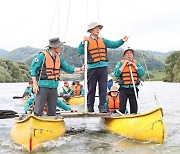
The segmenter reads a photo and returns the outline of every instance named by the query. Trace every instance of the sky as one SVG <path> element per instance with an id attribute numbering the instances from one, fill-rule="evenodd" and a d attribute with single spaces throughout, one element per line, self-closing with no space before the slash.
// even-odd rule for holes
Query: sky
<path id="1" fill-rule="evenodd" d="M 58 37 L 68 45 L 76 48 L 82 40 L 83 36 L 90 36 L 87 32 L 87 25 L 91 22 L 96 21 L 103 26 L 100 36 L 113 41 L 120 39 L 127 35 L 129 36 L 129 40 L 123 44 L 123 48 L 130 47 L 136 49 L 164 52 L 180 50 L 180 1 L 178 0 L 0 0 L 0 48 L 9 51 L 11 51 L 17 48 L 29 46 L 37 48 L 45 48 L 48 44 L 48 40 L 53 37 Z"/>

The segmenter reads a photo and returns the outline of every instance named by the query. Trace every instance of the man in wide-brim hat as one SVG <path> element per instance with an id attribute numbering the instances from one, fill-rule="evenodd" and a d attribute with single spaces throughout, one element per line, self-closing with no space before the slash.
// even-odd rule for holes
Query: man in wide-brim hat
<path id="1" fill-rule="evenodd" d="M 89 24 L 88 27 L 87 32 L 89 32 L 93 29 L 97 27 L 99 27 L 100 30 L 104 27 L 96 22 L 93 22 Z"/>
<path id="2" fill-rule="evenodd" d="M 86 41 L 88 42 L 87 53 L 88 72 L 87 76 L 88 80 L 88 99 L 87 97 L 88 112 L 94 112 L 94 105 L 95 99 L 96 87 L 97 81 L 99 85 L 99 99 L 100 99 L 98 108 L 100 113 L 105 113 L 106 111 L 104 107 L 105 101 L 106 101 L 107 87 L 107 81 L 108 71 L 107 69 L 108 65 L 107 48 L 117 48 L 122 45 L 128 40 L 128 37 L 126 36 L 116 41 L 111 41 L 101 37 L 99 37 L 100 32 L 103 27 L 102 25 L 97 23 L 98 22 L 91 22 L 88 26 L 87 30 L 90 34 L 90 36 L 88 37 L 84 37 L 78 48 L 78 54 L 83 56 L 84 52 L 84 42 Z"/>
<path id="3" fill-rule="evenodd" d="M 62 47 L 63 43 L 63 41 L 62 43 L 58 37 L 54 37 L 56 38 L 49 39 L 49 45 L 47 47 L 51 48 L 55 48 Z"/>
<path id="4" fill-rule="evenodd" d="M 33 60 L 30 67 L 30 73 L 32 77 L 33 83 L 33 90 L 36 95 L 37 93 L 35 100 L 35 106 L 34 111 L 35 115 L 40 116 L 42 115 L 45 104 L 47 105 L 47 115 L 52 116 L 54 116 L 56 112 L 56 105 L 58 96 L 57 89 L 59 83 L 60 69 L 68 73 L 80 72 L 84 70 L 84 66 L 80 68 L 76 68 L 67 64 L 60 54 L 62 48 L 62 44 L 63 44 L 58 37 L 54 37 L 56 38 L 49 39 L 49 44 L 47 49 L 43 51 L 40 52 Z"/>

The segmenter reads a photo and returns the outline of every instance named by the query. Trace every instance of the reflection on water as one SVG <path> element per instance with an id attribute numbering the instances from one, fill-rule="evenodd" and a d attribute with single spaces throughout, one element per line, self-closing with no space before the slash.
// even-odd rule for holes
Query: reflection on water
<path id="1" fill-rule="evenodd" d="M 144 82 L 142 87 L 140 87 L 138 104 L 139 106 L 139 112 L 144 112 L 149 111 L 153 109 L 159 105 L 163 108 L 165 124 L 166 124 L 167 134 L 166 140 L 164 144 L 154 144 L 144 143 L 128 139 L 122 136 L 108 132 L 103 128 L 101 118 L 70 118 L 64 119 L 68 130 L 66 135 L 56 140 L 46 142 L 42 144 L 43 148 L 34 153 L 40 153 L 57 154 L 57 152 L 66 153 L 116 153 L 140 153 L 144 154 L 161 153 L 180 153 L 180 140 L 178 136 L 180 136 L 180 124 L 179 120 L 180 116 L 179 99 L 180 83 L 150 82 Z M 23 112 L 23 107 L 21 104 L 21 100 L 17 99 L 11 99 L 15 96 L 21 96 L 23 93 L 27 83 L 0 83 L 0 102 L 1 106 L 0 109 L 10 109 L 19 112 Z M 15 144 L 11 141 L 9 133 L 11 128 L 13 124 L 13 119 L 0 119 L 0 153 L 12 153 L 16 154 L 23 153 L 28 153 L 19 145 Z M 72 108 L 82 112 L 84 109 L 84 104 L 79 106 L 72 106 Z M 97 111 L 98 102 L 98 98 L 96 98 L 95 110 Z M 153 100 L 155 95 L 157 97 L 157 101 Z"/>

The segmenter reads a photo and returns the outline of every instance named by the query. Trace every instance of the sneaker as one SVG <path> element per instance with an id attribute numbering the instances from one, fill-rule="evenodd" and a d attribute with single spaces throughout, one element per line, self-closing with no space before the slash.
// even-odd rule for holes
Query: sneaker
<path id="1" fill-rule="evenodd" d="M 102 109 L 99 109 L 99 113 L 107 113 L 107 112 L 104 108 L 100 108 Z"/>
<path id="2" fill-rule="evenodd" d="M 94 112 L 94 108 L 92 107 L 88 107 L 88 112 Z"/>

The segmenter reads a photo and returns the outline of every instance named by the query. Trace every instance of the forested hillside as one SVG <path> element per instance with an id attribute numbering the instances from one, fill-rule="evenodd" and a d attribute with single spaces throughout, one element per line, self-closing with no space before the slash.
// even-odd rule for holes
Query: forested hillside
<path id="1" fill-rule="evenodd" d="M 13 82 L 28 81 L 30 78 L 29 71 L 29 67 L 31 63 L 33 58 L 42 50 L 44 50 L 45 49 L 41 49 L 29 47 L 21 47 L 23 48 L 18 48 L 10 52 L 6 52 L 6 51 L 1 54 L 1 52 L 4 50 L 0 50 L 0 56 L 0 57 L 4 57 L 1 60 L 0 71 L 5 73 L 1 73 L 0 80 L 0 82 Z M 165 54 L 160 54 L 162 53 L 157 54 L 153 52 L 141 51 L 137 50 L 135 55 L 135 59 L 138 60 L 145 68 L 145 64 L 146 62 L 147 69 L 150 71 L 158 71 L 162 72 L 164 71 L 165 61 L 166 57 Z M 82 65 L 81 60 L 78 54 L 77 53 L 77 48 L 73 48 L 69 46 L 64 46 L 62 53 L 63 58 L 71 65 L 78 67 Z M 108 56 L 109 62 L 108 73 L 112 73 L 114 68 L 115 68 L 117 62 L 121 60 L 122 58 L 121 54 L 123 49 L 119 48 L 121 49 L 112 50 L 108 50 Z M 174 81 L 171 76 L 167 76 L 165 80 L 168 81 Z M 178 66 L 175 65 L 174 71 L 176 72 Z M 167 69 L 166 67 L 166 72 L 168 73 Z M 168 80 L 169 77 L 171 77 L 171 79 Z M 173 59 L 169 59 L 172 60 L 173 62 Z M 9 60 L 4 60 L 7 59 Z"/>
<path id="2" fill-rule="evenodd" d="M 29 67 L 25 64 L 21 62 L 13 62 L 9 60 L 1 59 L 0 60 L 0 80 L 1 84 L 3 82 L 20 82 L 29 81 L 30 79 L 29 71 Z"/>
<path id="3" fill-rule="evenodd" d="M 35 55 L 43 49 L 39 49 L 30 47 L 25 47 L 21 48 L 18 48 L 10 52 L 2 58 L 10 59 L 9 60 L 25 62 L 26 64 L 30 65 L 31 62 Z M 140 61 L 143 66 L 144 64 L 143 55 L 144 57 L 146 65 L 147 63 L 148 70 L 163 70 L 164 68 L 164 61 L 162 61 L 158 60 L 156 56 L 143 51 L 137 51 L 136 54 L 135 58 L 139 61 Z M 69 46 L 65 46 L 62 53 L 63 58 L 70 64 L 76 66 L 80 66 L 81 64 L 80 58 L 79 57 L 77 53 L 77 48 L 73 48 Z M 112 72 L 117 62 L 122 59 L 121 53 L 122 55 L 122 50 L 116 49 L 118 50 L 108 50 L 109 68 L 109 72 Z"/>

